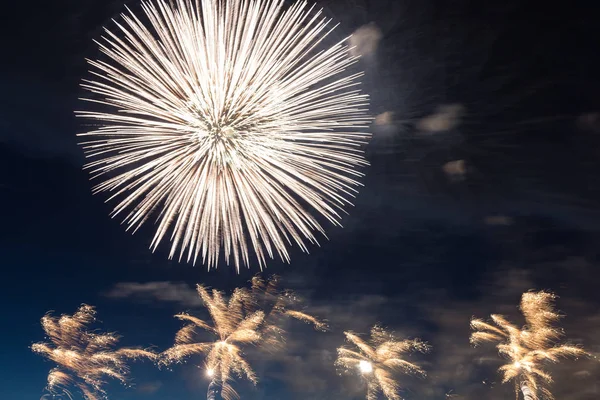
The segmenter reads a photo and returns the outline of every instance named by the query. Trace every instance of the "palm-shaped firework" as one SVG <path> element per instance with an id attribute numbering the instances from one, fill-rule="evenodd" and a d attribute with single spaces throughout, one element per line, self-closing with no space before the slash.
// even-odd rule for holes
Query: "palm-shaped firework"
<path id="1" fill-rule="evenodd" d="M 431 347 L 418 339 L 408 340 L 399 340 L 379 326 L 372 327 L 370 340 L 366 341 L 351 332 L 345 332 L 347 341 L 353 345 L 354 349 L 343 347 L 339 348 L 336 364 L 341 367 L 346 373 L 359 372 L 363 375 L 367 382 L 367 400 L 377 400 L 378 395 L 381 391 L 388 400 L 400 400 L 399 390 L 400 386 L 394 375 L 398 373 L 409 373 L 421 375 L 425 375 L 425 371 L 415 364 L 405 360 L 405 354 L 415 351 L 426 353 Z"/>
<path id="2" fill-rule="evenodd" d="M 503 374 L 503 383 L 514 381 L 515 385 L 516 399 L 521 392 L 525 400 L 537 400 L 543 398 L 554 399 L 546 385 L 552 382 L 552 377 L 543 367 L 546 362 L 558 362 L 560 357 L 575 357 L 587 354 L 584 350 L 578 347 L 566 345 L 559 345 L 555 343 L 562 335 L 562 331 L 551 325 L 561 317 L 554 311 L 553 302 L 556 296 L 551 293 L 542 291 L 523 293 L 520 308 L 526 320 L 526 325 L 521 329 L 512 324 L 500 315 L 490 315 L 494 324 L 487 323 L 479 319 L 471 320 L 471 327 L 476 331 L 471 334 L 471 343 L 476 344 L 483 342 L 496 342 L 499 353 L 507 358 L 509 362 L 498 369 Z"/>
<path id="3" fill-rule="evenodd" d="M 257 378 L 252 368 L 243 356 L 242 347 L 248 345 L 256 344 L 261 337 L 260 328 L 264 320 L 264 313 L 260 310 L 247 315 L 244 312 L 244 304 L 248 299 L 249 293 L 242 289 L 236 289 L 228 301 L 222 293 L 216 290 L 211 291 L 198 284 L 197 290 L 212 319 L 213 325 L 186 313 L 175 315 L 180 319 L 189 323 L 176 334 L 174 346 L 163 353 L 163 363 L 167 364 L 181 361 L 189 356 L 199 354 L 206 355 L 206 373 L 212 380 L 209 396 L 214 386 L 222 389 L 222 396 L 225 400 L 229 400 L 239 397 L 229 383 L 236 375 L 241 378 L 246 378 L 256 385 Z M 199 329 L 210 332 L 216 336 L 216 341 L 198 342 L 196 338 Z"/>
<path id="4" fill-rule="evenodd" d="M 33 344 L 31 348 L 34 352 L 42 355 L 58 365 L 49 372 L 47 390 L 53 394 L 62 394 L 70 398 L 72 397 L 69 388 L 74 387 L 80 390 L 86 400 L 98 400 L 107 396 L 103 388 L 105 384 L 105 378 L 113 378 L 125 384 L 128 370 L 125 360 L 145 357 L 151 359 L 155 358 L 155 354 L 146 350 L 124 348 L 117 350 L 112 349 L 119 339 L 114 333 L 95 333 L 88 330 L 88 326 L 95 321 L 95 309 L 88 305 L 82 305 L 74 315 L 62 315 L 59 319 L 48 314 L 41 319 L 41 323 L 50 343 L 42 342 Z"/>
<path id="5" fill-rule="evenodd" d="M 197 290 L 212 319 L 212 325 L 205 321 L 185 313 L 176 315 L 176 317 L 189 323 L 177 333 L 174 346 L 163 353 L 163 363 L 167 364 L 181 361 L 189 356 L 199 354 L 206 355 L 206 374 L 213 379 L 209 387 L 208 395 L 211 399 L 215 392 L 221 392 L 221 396 L 226 400 L 230 400 L 238 397 L 230 383 L 235 376 L 250 380 L 253 384 L 257 384 L 257 376 L 243 354 L 243 348 L 248 345 L 255 345 L 260 341 L 262 346 L 268 349 L 283 344 L 282 330 L 279 325 L 279 318 L 286 315 L 312 323 L 320 329 L 324 329 L 325 325 L 306 313 L 288 310 L 284 294 L 277 289 L 277 279 L 271 279 L 267 282 L 255 277 L 252 282 L 252 289 L 239 288 L 235 290 L 230 298 L 226 299 L 222 292 L 215 290 L 210 291 L 199 284 Z M 198 330 L 211 332 L 217 338 L 213 341 L 197 341 Z M 289 297 L 291 292 L 285 292 Z"/>
<path id="6" fill-rule="evenodd" d="M 325 331 L 329 328 L 326 323 L 305 312 L 301 311 L 297 309 L 301 303 L 300 298 L 292 290 L 281 290 L 279 286 L 279 276 L 273 275 L 269 279 L 265 280 L 258 276 L 253 277 L 251 283 L 250 296 L 246 297 L 245 310 L 249 312 L 260 310 L 265 313 L 265 323 L 262 330 L 263 334 L 263 342 L 269 348 L 274 348 L 282 346 L 284 342 L 282 335 L 284 333 L 282 327 L 284 318 L 292 318 L 313 325 L 316 330 Z"/>
<path id="7" fill-rule="evenodd" d="M 138 228 L 158 209 L 158 227 L 151 246 L 154 250 L 165 235 L 172 237 L 171 256 L 195 261 L 199 256 L 213 268 L 222 252 L 237 265 L 249 263 L 249 249 L 253 249 L 262 268 L 267 256 L 289 260 L 287 246 L 293 242 L 306 251 L 306 242 L 316 242 L 314 231 L 324 232 L 311 210 L 339 226 L 340 214 L 356 191 L 359 166 L 367 165 L 360 147 L 368 138 L 367 97 L 357 90 L 359 73 L 347 72 L 356 60 L 343 42 L 323 48 L 329 22 L 303 0 L 287 8 L 282 0 L 173 0 L 142 3 L 149 25 L 145 26 L 134 14 L 124 15 L 117 35 L 108 31 L 99 46 L 107 61 L 90 61 L 94 78 L 82 86 L 93 94 L 89 100 L 103 105 L 102 109 L 77 113 L 94 122 L 94 130 L 81 135 L 91 140 L 83 143 L 87 156 L 95 159 L 87 165 L 94 177 L 104 177 L 104 182 L 95 187 L 96 192 L 106 191 L 121 199 L 112 214 L 124 214 L 129 227 Z"/>

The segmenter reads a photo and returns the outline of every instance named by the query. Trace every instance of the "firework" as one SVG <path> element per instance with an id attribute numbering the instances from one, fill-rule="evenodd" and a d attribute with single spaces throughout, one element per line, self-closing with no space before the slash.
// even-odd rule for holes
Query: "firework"
<path id="1" fill-rule="evenodd" d="M 260 343 L 262 348 L 269 349 L 277 348 L 283 345 L 283 331 L 279 326 L 281 317 L 288 316 L 313 324 L 318 329 L 324 330 L 326 325 L 307 313 L 286 309 L 294 301 L 292 293 L 280 291 L 277 286 L 278 280 L 274 277 L 266 281 L 256 277 L 252 281 L 252 289 L 239 288 L 235 290 L 230 298 L 226 299 L 224 294 L 217 290 L 210 291 L 202 285 L 197 285 L 197 291 L 210 315 L 212 324 L 185 313 L 176 315 L 176 317 L 188 323 L 176 334 L 175 345 L 163 353 L 163 364 L 179 362 L 192 355 L 205 355 L 206 374 L 211 380 L 207 398 L 213 398 L 217 392 L 226 400 L 237 399 L 238 395 L 230 384 L 234 376 L 250 380 L 253 384 L 257 384 L 257 377 L 243 353 L 243 347 Z M 198 331 L 206 331 L 214 336 L 215 340 L 203 342 L 197 341 Z"/>
<path id="2" fill-rule="evenodd" d="M 303 0 L 285 8 L 283 0 L 175 0 L 169 3 L 159 0 L 141 3 L 150 25 L 146 26 L 132 13 L 124 16 L 117 33 L 107 31 L 99 46 L 107 61 L 89 61 L 94 77 L 81 85 L 92 94 L 88 100 L 102 109 L 78 112 L 78 116 L 94 121 L 94 130 L 81 134 L 86 140 L 82 145 L 91 162 L 86 165 L 94 178 L 104 178 L 93 192 L 111 192 L 110 200 L 119 199 L 112 216 L 123 214 L 126 224 L 135 231 L 156 212 L 157 228 L 151 244 L 153 252 L 166 235 L 172 242 L 169 256 L 196 262 L 199 255 L 209 268 L 216 266 L 221 253 L 237 267 L 249 264 L 249 249 L 254 252 L 262 269 L 268 256 L 290 262 L 287 247 L 294 243 L 307 252 L 307 243 L 317 243 L 315 232 L 325 232 L 313 213 L 339 226 L 341 214 L 357 191 L 360 166 L 366 165 L 361 147 L 370 136 L 365 131 L 371 120 L 367 114 L 368 100 L 358 89 L 360 74 L 349 70 L 358 58 L 350 56 L 345 41 L 326 47 L 330 21 Z"/>
<path id="3" fill-rule="evenodd" d="M 303 311 L 296 310 L 302 302 L 295 292 L 288 290 L 281 290 L 279 287 L 279 276 L 273 275 L 269 279 L 265 280 L 256 275 L 252 280 L 249 300 L 245 305 L 247 312 L 251 312 L 257 310 L 262 310 L 265 314 L 265 321 L 272 327 L 281 330 L 279 327 L 282 323 L 281 319 L 287 317 L 301 321 L 311 325 L 317 330 L 322 331 L 328 331 L 328 324 Z"/>
<path id="4" fill-rule="evenodd" d="M 231 400 L 239 397 L 229 383 L 235 375 L 241 378 L 246 378 L 256 385 L 257 381 L 256 374 L 244 357 L 242 350 L 243 346 L 257 344 L 261 337 L 260 329 L 265 317 L 263 311 L 258 311 L 245 315 L 244 310 L 244 303 L 248 302 L 249 292 L 243 289 L 236 289 L 228 301 L 222 293 L 216 290 L 210 291 L 199 284 L 196 289 L 209 313 L 213 325 L 186 313 L 176 315 L 176 317 L 188 323 L 176 334 L 175 345 L 163 353 L 163 363 L 168 364 L 181 361 L 190 356 L 199 354 L 206 355 L 206 373 L 212 379 L 211 386 L 217 386 L 222 388 L 222 395 L 225 400 Z M 207 331 L 216 337 L 215 341 L 203 342 L 196 341 L 198 330 Z"/>
<path id="5" fill-rule="evenodd" d="M 87 330 L 89 325 L 95 321 L 95 308 L 88 305 L 82 305 L 74 315 L 64 315 L 59 318 L 54 317 L 50 314 L 45 315 L 40 321 L 50 343 L 42 342 L 31 345 L 32 351 L 41 355 L 56 363 L 56 367 L 49 372 L 47 390 L 51 393 L 72 398 L 69 388 L 74 387 L 80 390 L 86 400 L 97 400 L 104 399 L 106 394 L 102 387 L 105 383 L 104 378 L 113 378 L 123 383 L 127 382 L 128 367 L 125 362 L 128 359 L 146 358 L 155 359 L 155 354 L 146 350 L 124 348 L 117 350 L 113 350 L 114 345 L 118 342 L 119 338 L 113 333 L 93 333 Z"/>
<path id="6" fill-rule="evenodd" d="M 425 375 L 424 370 L 403 358 L 407 353 L 415 351 L 426 353 L 431 347 L 417 339 L 411 340 L 399 340 L 380 327 L 376 326 L 371 329 L 371 337 L 368 342 L 351 332 L 345 332 L 346 339 L 356 348 L 352 349 L 345 347 L 339 348 L 336 364 L 348 372 L 358 371 L 367 381 L 367 400 L 377 400 L 381 391 L 388 400 L 401 400 L 399 393 L 400 386 L 394 377 L 397 372 Z"/>
<path id="7" fill-rule="evenodd" d="M 556 296 L 547 292 L 541 291 L 524 293 L 521 300 L 520 308 L 526 320 L 526 325 L 521 329 L 512 324 L 501 315 L 491 315 L 493 324 L 487 323 L 479 319 L 472 319 L 471 326 L 474 331 L 471 336 L 471 341 L 474 345 L 484 342 L 497 342 L 497 349 L 502 356 L 508 358 L 508 362 L 499 369 L 503 376 L 503 383 L 514 381 L 517 400 L 521 392 L 525 400 L 537 400 L 541 398 L 554 399 L 546 385 L 552 382 L 552 377 L 543 367 L 546 362 L 558 362 L 561 357 L 575 357 L 587 354 L 584 350 L 578 347 L 566 345 L 559 345 L 555 343 L 562 335 L 562 330 L 551 325 L 561 317 L 554 311 L 553 302 Z"/>

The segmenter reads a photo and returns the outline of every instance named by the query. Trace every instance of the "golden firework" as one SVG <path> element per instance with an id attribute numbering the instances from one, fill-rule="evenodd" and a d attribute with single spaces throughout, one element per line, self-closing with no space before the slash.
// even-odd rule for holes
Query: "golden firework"
<path id="1" fill-rule="evenodd" d="M 312 211 L 337 224 L 359 185 L 359 167 L 367 165 L 361 147 L 371 135 L 365 132 L 372 119 L 367 115 L 368 99 L 358 88 L 360 73 L 348 72 L 358 58 L 350 56 L 344 41 L 325 47 L 324 40 L 330 33 L 329 21 L 301 0 L 287 8 L 284 0 L 159 0 L 141 3 L 149 23 L 146 27 L 134 14 L 123 15 L 117 34 L 107 31 L 99 46 L 107 61 L 89 61 L 94 78 L 81 85 L 92 94 L 88 100 L 101 106 L 100 111 L 83 111 L 76 114 L 94 122 L 94 130 L 80 135 L 90 140 L 82 143 L 87 156 L 93 159 L 87 166 L 94 178 L 103 177 L 104 181 L 96 186 L 94 192 L 110 192 L 110 199 L 120 198 L 112 215 L 124 214 L 128 227 L 137 230 L 156 210 L 158 222 L 151 246 L 154 251 L 166 235 L 172 240 L 170 256 L 195 262 L 200 255 L 209 268 L 215 267 L 221 254 L 238 265 L 249 263 L 249 249 L 253 249 L 262 268 L 267 256 L 289 261 L 287 246 L 294 243 L 307 252 L 307 242 L 316 243 L 315 231 L 325 233 Z"/>
<path id="2" fill-rule="evenodd" d="M 425 371 L 415 364 L 403 359 L 407 353 L 416 351 L 424 353 L 429 351 L 430 346 L 418 339 L 408 340 L 399 340 L 379 326 L 372 327 L 370 340 L 366 341 L 351 332 L 345 332 L 346 339 L 355 349 L 344 347 L 339 348 L 336 364 L 347 373 L 359 372 L 367 381 L 367 400 L 377 400 L 381 391 L 388 400 L 401 400 L 399 393 L 400 385 L 394 376 L 398 373 L 408 373 L 425 376 Z"/>
<path id="3" fill-rule="evenodd" d="M 157 356 L 152 352 L 147 350 L 124 348 L 117 350 L 113 350 L 114 345 L 118 342 L 119 338 L 113 333 L 97 333 L 88 331 L 88 326 L 95 321 L 95 307 L 83 304 L 74 315 L 63 315 L 58 318 L 48 314 L 41 319 L 42 326 L 50 342 L 44 342 L 36 343 L 31 346 L 32 351 L 41 355 L 56 363 L 56 367 L 51 370 L 48 376 L 47 390 L 54 395 L 60 393 L 72 399 L 69 387 L 75 387 L 80 390 L 86 400 L 99 400 L 105 398 L 106 394 L 102 387 L 106 384 L 104 378 L 113 378 L 123 383 L 127 382 L 128 365 L 124 362 L 128 359 L 147 358 L 153 359 Z"/>
<path id="4" fill-rule="evenodd" d="M 302 321 L 313 326 L 316 330 L 325 331 L 328 329 L 326 322 L 320 320 L 306 312 L 298 310 L 302 302 L 296 293 L 290 290 L 280 290 L 279 285 L 280 277 L 273 275 L 266 280 L 258 276 L 253 277 L 251 283 L 250 296 L 246 299 L 250 300 L 245 305 L 247 312 L 262 310 L 265 314 L 264 340 L 266 344 L 276 346 L 283 343 L 282 335 L 283 331 L 281 327 L 283 323 L 282 319 L 287 317 Z"/>
<path id="5" fill-rule="evenodd" d="M 266 281 L 257 277 L 252 280 L 252 289 L 237 288 L 228 300 L 222 292 L 214 289 L 210 291 L 202 285 L 197 285 L 197 291 L 210 315 L 212 324 L 186 313 L 176 315 L 176 317 L 188 323 L 176 334 L 175 345 L 163 353 L 163 365 L 182 361 L 191 355 L 205 355 L 206 375 L 212 379 L 211 386 L 216 386 L 222 390 L 221 395 L 226 400 L 238 398 L 237 394 L 230 384 L 234 376 L 248 379 L 255 385 L 258 379 L 251 365 L 245 358 L 243 351 L 244 346 L 261 344 L 261 348 L 269 350 L 284 345 L 283 332 L 280 326 L 280 318 L 286 315 L 313 324 L 320 329 L 325 329 L 326 325 L 306 313 L 287 309 L 294 296 L 289 292 L 281 292 L 277 286 L 278 280 L 274 277 Z M 216 340 L 204 341 L 197 341 L 199 331 L 210 332 Z"/>
<path id="6" fill-rule="evenodd" d="M 243 346 L 257 344 L 261 336 L 260 329 L 265 316 L 261 310 L 248 314 L 244 313 L 244 304 L 249 301 L 249 292 L 243 289 L 236 289 L 228 301 L 223 293 L 216 290 L 211 291 L 199 284 L 196 289 L 209 313 L 212 324 L 186 313 L 176 315 L 176 317 L 188 323 L 176 334 L 175 345 L 163 353 L 163 363 L 168 364 L 181 361 L 190 356 L 199 354 L 206 355 L 206 374 L 222 386 L 222 395 L 225 400 L 231 400 L 237 398 L 235 390 L 231 387 L 230 382 L 235 375 L 250 380 L 253 384 L 257 384 L 257 377 L 251 366 L 246 360 L 242 351 Z M 198 330 L 206 331 L 214 335 L 216 339 L 212 341 L 201 342 L 197 341 Z"/>
<path id="7" fill-rule="evenodd" d="M 516 399 L 522 393 L 524 400 L 537 400 L 542 398 L 553 399 L 552 394 L 545 385 L 552 383 L 552 376 L 543 368 L 545 363 L 550 362 L 557 363 L 561 357 L 575 357 L 585 355 L 585 351 L 578 347 L 567 345 L 559 345 L 555 342 L 562 337 L 562 331 L 552 325 L 561 317 L 554 309 L 553 302 L 557 296 L 548 292 L 541 291 L 523 293 L 520 308 L 526 320 L 526 325 L 520 329 L 500 315 L 491 315 L 493 324 L 487 323 L 479 319 L 472 319 L 471 326 L 474 331 L 471 336 L 471 343 L 475 345 L 484 342 L 497 342 L 497 348 L 500 354 L 508 359 L 508 363 L 498 368 L 503 376 L 503 384 L 513 380 L 515 384 Z"/>

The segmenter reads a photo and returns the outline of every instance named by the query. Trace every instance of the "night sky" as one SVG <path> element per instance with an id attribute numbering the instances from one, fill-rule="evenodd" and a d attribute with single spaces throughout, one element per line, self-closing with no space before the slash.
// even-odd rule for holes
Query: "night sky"
<path id="1" fill-rule="evenodd" d="M 247 352 L 261 380 L 256 388 L 241 380 L 233 384 L 243 399 L 364 399 L 364 384 L 358 379 L 337 376 L 333 361 L 346 329 L 365 333 L 377 322 L 402 336 L 419 337 L 433 345 L 431 354 L 414 357 L 428 372 L 428 378 L 401 377 L 406 399 L 506 399 L 515 398 L 511 384 L 502 385 L 495 369 L 501 364 L 492 346 L 474 350 L 468 345 L 470 317 L 501 313 L 522 324 L 517 307 L 521 293 L 530 289 L 552 289 L 559 297 L 556 307 L 567 316 L 561 322 L 570 341 L 584 345 L 591 353 L 600 353 L 600 301 L 598 264 L 600 231 L 600 161 L 600 48 L 597 10 L 580 2 L 554 3 L 528 1 L 324 0 L 317 3 L 340 24 L 334 35 L 366 37 L 363 88 L 371 97 L 373 139 L 366 149 L 369 162 L 363 187 L 341 228 L 327 226 L 328 237 L 306 254 L 293 247 L 289 265 L 273 260 L 262 275 L 279 274 L 285 287 L 295 289 L 305 300 L 307 310 L 329 321 L 331 332 L 320 333 L 301 323 L 289 323 L 288 351 L 268 356 L 252 349 Z M 168 349 L 180 324 L 172 315 L 185 310 L 205 315 L 192 289 L 197 282 L 229 292 L 260 272 L 256 263 L 238 273 L 223 263 L 217 271 L 167 260 L 167 243 L 151 254 L 152 225 L 131 236 L 110 213 L 103 194 L 93 195 L 76 134 L 85 130 L 73 113 L 81 107 L 79 82 L 87 73 L 86 59 L 99 55 L 93 41 L 127 5 L 137 11 L 137 1 L 109 0 L 30 1 L 2 4 L 0 82 L 0 264 L 2 268 L 0 351 L 0 400 L 38 399 L 45 394 L 46 376 L 53 364 L 30 352 L 29 345 L 45 338 L 38 320 L 48 311 L 72 314 L 82 302 L 98 308 L 98 328 L 122 334 L 121 345 Z M 188 363 L 159 371 L 148 361 L 132 365 L 132 388 L 110 383 L 107 393 L 114 400 L 156 399 L 179 400 L 203 398 L 209 381 L 198 367 L 202 359 L 191 359 Z M 597 361 L 582 359 L 551 367 L 556 382 L 550 387 L 558 400 L 600 399 L 600 366 Z"/>

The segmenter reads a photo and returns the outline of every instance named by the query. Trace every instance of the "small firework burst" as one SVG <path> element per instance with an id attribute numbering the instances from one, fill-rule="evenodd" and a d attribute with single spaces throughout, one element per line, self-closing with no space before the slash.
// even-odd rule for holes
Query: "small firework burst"
<path id="1" fill-rule="evenodd" d="M 484 342 L 496 342 L 498 351 L 503 356 L 509 359 L 499 370 L 503 377 L 503 383 L 514 381 L 517 400 L 522 393 L 524 400 L 554 399 L 546 385 L 552 382 L 552 377 L 544 368 L 544 364 L 548 362 L 557 363 L 560 358 L 582 356 L 586 354 L 584 350 L 575 346 L 555 344 L 562 335 L 562 331 L 552 325 L 560 318 L 552 306 L 556 296 L 551 293 L 541 291 L 523 293 L 520 308 L 526 320 L 526 325 L 521 329 L 512 324 L 501 315 L 491 315 L 493 325 L 477 318 L 471 321 L 471 326 L 474 331 L 471 336 L 471 343 L 475 345 Z"/>
<path id="2" fill-rule="evenodd" d="M 41 323 L 50 343 L 44 342 L 36 343 L 31 346 L 32 351 L 43 356 L 57 364 L 49 373 L 47 388 L 50 393 L 72 398 L 69 388 L 74 387 L 80 391 L 86 400 L 98 400 L 106 398 L 106 393 L 103 388 L 106 378 L 113 378 L 123 383 L 127 382 L 128 365 L 124 362 L 128 359 L 147 358 L 152 359 L 156 357 L 155 353 L 147 350 L 125 348 L 112 350 L 120 338 L 113 333 L 95 333 L 88 330 L 89 325 L 95 321 L 95 308 L 88 305 L 82 305 L 74 315 L 63 315 L 58 318 L 48 314 L 41 319 Z"/>
<path id="3" fill-rule="evenodd" d="M 367 380 L 367 400 L 377 400 L 380 392 L 389 400 L 401 400 L 399 392 L 400 385 L 395 376 L 398 373 L 425 375 L 425 371 L 420 367 L 404 359 L 407 353 L 416 351 L 424 353 L 429 351 L 430 346 L 418 339 L 410 340 L 399 340 L 379 326 L 372 327 L 370 340 L 366 341 L 351 332 L 345 332 L 347 340 L 355 349 L 344 347 L 339 348 L 336 364 L 347 373 L 358 372 Z"/>

